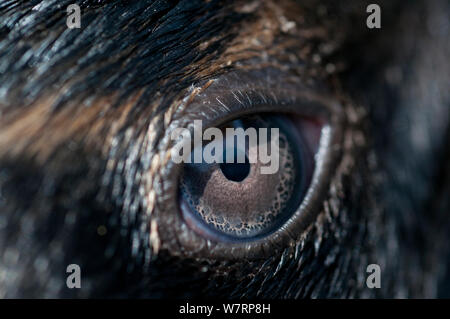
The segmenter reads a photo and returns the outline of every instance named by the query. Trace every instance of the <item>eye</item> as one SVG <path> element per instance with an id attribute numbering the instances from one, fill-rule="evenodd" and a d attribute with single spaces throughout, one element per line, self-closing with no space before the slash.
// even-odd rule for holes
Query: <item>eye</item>
<path id="1" fill-rule="evenodd" d="M 311 86 L 306 87 L 297 76 L 275 69 L 235 71 L 193 88 L 173 115 L 159 147 L 163 152 L 159 157 L 166 160 L 163 173 L 166 177 L 157 185 L 153 185 L 160 208 L 157 212 L 161 248 L 185 257 L 230 259 L 239 258 L 265 258 L 295 242 L 316 219 L 327 196 L 334 170 L 339 163 L 343 138 L 344 116 L 340 103 L 331 98 L 327 92 Z M 170 158 L 178 142 L 172 140 L 172 134 L 180 129 L 186 129 L 192 138 L 188 138 L 190 149 L 182 154 L 184 159 L 181 163 Z M 229 129 L 247 131 L 253 128 L 257 133 L 256 142 L 251 143 L 249 136 L 246 143 L 228 144 L 232 139 L 226 134 Z M 275 171 L 271 170 L 270 160 L 251 157 L 265 146 L 270 159 L 272 145 L 278 145 L 279 158 Z M 201 122 L 200 143 L 195 142 L 196 122 Z M 210 161 L 204 154 L 212 154 L 223 161 Z M 205 133 L 212 128 L 220 137 Z M 267 132 L 267 136 L 259 135 L 260 130 Z M 212 152 L 213 146 L 220 146 L 216 151 Z M 225 161 L 229 156 L 234 162 Z M 200 160 L 196 160 L 196 154 L 200 154 Z"/>
<path id="2" fill-rule="evenodd" d="M 264 113 L 260 114 L 244 116 L 226 123 L 219 127 L 223 133 L 221 142 L 222 157 L 220 163 L 208 163 L 203 160 L 196 164 L 191 155 L 191 162 L 184 165 L 179 185 L 179 197 L 181 213 L 186 223 L 200 235 L 210 239 L 230 242 L 254 240 L 266 236 L 282 226 L 298 208 L 309 186 L 314 168 L 314 155 L 317 151 L 322 123 L 313 119 L 289 114 Z M 269 152 L 275 163 L 270 163 L 273 169 L 264 171 L 261 167 L 267 167 L 258 155 L 263 143 L 276 139 L 277 147 Z M 248 133 L 239 145 L 236 135 L 226 134 L 234 131 L 229 129 L 239 128 Z M 254 145 L 250 145 L 250 133 L 256 136 Z M 199 146 L 204 154 L 210 143 Z M 278 131 L 277 136 L 269 136 L 273 128 Z M 249 154 L 256 155 L 253 160 L 249 160 Z M 242 154 L 242 160 L 238 161 L 238 154 Z M 233 162 L 227 161 L 227 155 L 231 158 Z"/>

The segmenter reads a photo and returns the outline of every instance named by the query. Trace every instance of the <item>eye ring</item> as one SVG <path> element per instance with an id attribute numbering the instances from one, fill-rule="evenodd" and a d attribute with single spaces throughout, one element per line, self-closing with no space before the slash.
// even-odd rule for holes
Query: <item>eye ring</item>
<path id="1" fill-rule="evenodd" d="M 190 127 L 194 119 L 202 119 L 206 128 L 219 125 L 239 116 L 266 112 L 291 113 L 302 116 L 317 116 L 324 120 L 314 171 L 309 187 L 300 205 L 292 216 L 277 230 L 263 238 L 252 241 L 234 243 L 213 241 L 200 235 L 191 228 L 187 226 L 180 213 L 177 199 L 178 193 L 178 179 L 181 173 L 182 165 L 169 162 L 166 166 L 170 183 L 161 184 L 161 197 L 158 204 L 161 208 L 157 213 L 157 218 L 162 249 L 168 249 L 173 254 L 185 257 L 225 259 L 243 258 L 252 259 L 265 258 L 299 238 L 316 217 L 326 193 L 334 170 L 339 161 L 343 136 L 344 119 L 341 104 L 324 93 L 319 93 L 305 87 L 287 75 L 275 70 L 260 70 L 256 71 L 235 72 L 220 77 L 203 92 L 199 94 L 191 101 L 185 111 L 176 113 L 166 132 L 168 137 L 175 128 Z M 165 139 L 168 151 L 171 146 L 169 139 Z M 260 79 L 266 79 L 263 83 Z"/>

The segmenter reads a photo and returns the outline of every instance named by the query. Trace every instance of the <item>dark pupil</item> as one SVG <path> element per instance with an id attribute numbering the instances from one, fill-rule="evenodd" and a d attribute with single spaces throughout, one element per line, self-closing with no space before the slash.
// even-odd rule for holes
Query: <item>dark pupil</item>
<path id="1" fill-rule="evenodd" d="M 248 160 L 247 156 L 245 156 L 245 163 L 237 163 L 238 160 L 237 155 L 237 151 L 235 148 L 234 157 L 234 163 L 227 163 L 225 162 L 226 156 L 226 149 L 224 152 L 224 163 L 220 163 L 220 168 L 225 177 L 229 180 L 236 182 L 240 182 L 244 180 L 248 175 L 250 171 L 250 164 Z"/>

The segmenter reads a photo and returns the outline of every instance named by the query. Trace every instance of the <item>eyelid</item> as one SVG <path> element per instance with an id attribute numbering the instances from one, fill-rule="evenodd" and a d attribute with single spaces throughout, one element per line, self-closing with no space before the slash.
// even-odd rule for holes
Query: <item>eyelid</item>
<path id="1" fill-rule="evenodd" d="M 192 121 L 200 117 L 205 122 L 204 127 L 217 126 L 221 123 L 230 121 L 234 118 L 249 114 L 265 112 L 294 113 L 301 116 L 309 116 L 322 119 L 328 123 L 341 121 L 342 110 L 340 104 L 329 98 L 326 94 L 315 89 L 308 88 L 297 81 L 291 76 L 285 75 L 277 70 L 275 78 L 274 71 L 258 71 L 230 73 L 214 80 L 205 90 L 198 93 L 190 104 L 187 111 L 176 115 L 182 116 L 184 121 Z"/>
<path id="2" fill-rule="evenodd" d="M 210 86 L 200 93 L 182 110 L 175 113 L 165 135 L 170 136 L 172 130 L 181 127 L 191 127 L 194 120 L 203 120 L 204 129 L 222 124 L 238 117 L 248 114 L 267 112 L 291 113 L 320 119 L 324 123 L 322 129 L 315 167 L 310 186 L 300 206 L 284 225 L 272 234 L 259 240 L 232 244 L 211 241 L 202 237 L 186 226 L 179 213 L 176 203 L 178 185 L 177 182 L 181 165 L 169 165 L 171 183 L 167 186 L 165 199 L 161 206 L 166 208 L 159 220 L 160 228 L 165 229 L 160 234 L 163 245 L 171 251 L 187 257 L 224 258 L 264 258 L 273 253 L 274 247 L 283 247 L 294 239 L 298 238 L 315 219 L 326 192 L 335 167 L 339 161 L 344 125 L 344 119 L 341 105 L 326 94 L 306 87 L 294 77 L 275 70 L 264 70 L 235 72 L 219 77 Z"/>

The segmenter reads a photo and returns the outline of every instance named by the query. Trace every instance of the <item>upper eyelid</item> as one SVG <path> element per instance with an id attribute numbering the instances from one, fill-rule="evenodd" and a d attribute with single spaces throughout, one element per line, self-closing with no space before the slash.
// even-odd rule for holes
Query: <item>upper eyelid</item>
<path id="1" fill-rule="evenodd" d="M 264 71 L 258 70 L 257 72 L 247 71 L 234 72 L 211 81 L 207 88 L 196 94 L 182 112 L 177 112 L 174 116 L 178 126 L 183 126 L 183 121 L 186 126 L 195 119 L 201 119 L 205 122 L 205 126 L 215 126 L 230 120 L 234 117 L 259 112 L 294 112 L 303 116 L 311 116 L 324 118 L 328 122 L 343 122 L 343 114 L 341 105 L 328 94 L 321 91 L 305 87 L 300 81 L 294 82 L 285 80 L 285 75 L 281 73 L 276 77 L 261 77 Z M 275 87 L 273 82 L 278 83 Z"/>

